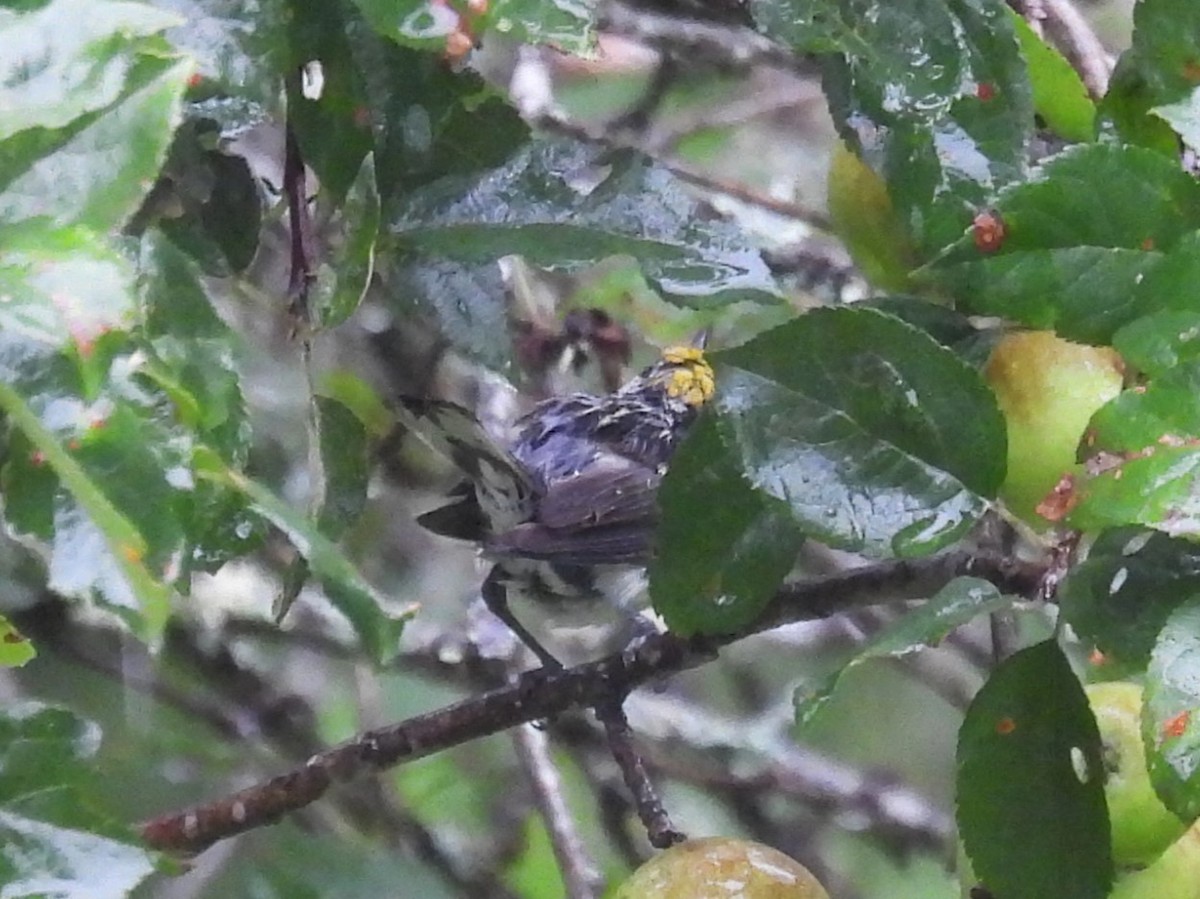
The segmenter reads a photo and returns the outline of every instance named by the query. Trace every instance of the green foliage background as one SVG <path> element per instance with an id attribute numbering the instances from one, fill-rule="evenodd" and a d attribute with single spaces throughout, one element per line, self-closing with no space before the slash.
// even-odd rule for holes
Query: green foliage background
<path id="1" fill-rule="evenodd" d="M 1200 810 L 1195 760 L 1200 724 L 1163 729 L 1198 706 L 1194 539 L 1200 529 L 1200 406 L 1196 403 L 1200 185 L 1180 160 L 1180 141 L 1196 144 L 1200 9 L 1189 0 L 1143 0 L 1107 96 L 1093 104 L 1070 67 L 997 0 L 754 0 L 760 31 L 791 51 L 815 55 L 838 135 L 886 183 L 894 214 L 883 233 L 855 237 L 912 246 L 911 294 L 806 312 L 739 226 L 707 214 L 666 165 L 632 148 L 608 149 L 531 131 L 496 88 L 440 59 L 458 13 L 426 0 L 331 2 L 29 0 L 0 4 L 0 480 L 7 533 L 3 611 L 14 620 L 45 596 L 121 621 L 161 683 L 187 691 L 203 667 L 171 653 L 180 629 L 214 614 L 207 575 L 264 556 L 277 580 L 246 580 L 261 614 L 267 589 L 331 625 L 341 655 L 323 659 L 318 719 L 294 726 L 299 757 L 365 726 L 348 701 L 357 671 L 377 665 L 379 713 L 387 721 L 460 695 L 389 667 L 424 589 L 408 560 L 380 558 L 378 534 L 420 505 L 410 494 L 388 508 L 370 488 L 374 447 L 390 425 L 385 400 L 339 342 L 372 292 L 391 317 L 438 331 L 458 355 L 518 379 L 505 330 L 499 257 L 599 281 L 594 296 L 632 294 L 648 339 L 664 342 L 711 323 L 719 336 L 717 401 L 680 452 L 663 488 L 659 553 L 650 571 L 654 605 L 679 632 L 727 632 L 751 621 L 788 573 L 805 538 L 873 559 L 925 557 L 960 540 L 997 502 L 1006 463 L 1004 418 L 979 372 L 979 316 L 1120 350 L 1131 387 L 1096 416 L 1084 454 L 1112 461 L 1078 469 L 1068 525 L 1086 533 L 1091 554 L 1062 583 L 1063 619 L 1126 674 L 1148 671 L 1145 732 L 1151 774 L 1165 804 L 1189 822 Z M 12 896 L 55 895 L 154 895 L 171 866 L 139 845 L 128 823 L 223 791 L 248 771 L 274 770 L 283 758 L 254 733 L 214 733 L 212 720 L 88 675 L 115 638 L 108 628 L 73 646 L 18 633 L 1 621 L 0 656 L 19 701 L 0 711 L 0 881 Z M 1078 776 L 1070 751 L 1097 767 L 1099 743 L 1081 686 L 1057 641 L 1021 651 L 995 671 L 959 731 L 956 809 L 975 872 L 1013 897 L 1103 897 L 1113 877 L 1100 778 Z M 900 720 L 829 706 L 878 688 L 874 663 L 940 640 L 953 626 L 1013 604 L 979 583 L 964 580 L 844 659 L 773 659 L 772 688 L 800 687 L 798 733 L 874 763 L 898 752 Z M 428 867 L 374 851 L 366 825 L 315 834 L 292 822 L 243 840 L 232 859 L 207 869 L 211 895 L 299 896 L 445 893 Z M 469 842 L 491 826 L 487 810 L 506 786 L 506 746 L 497 739 L 396 773 L 389 783 L 421 820 Z M 284 221 L 281 127 L 286 116 L 313 176 L 311 206 L 322 245 L 301 340 L 289 340 L 279 248 Z M 486 40 L 543 42 L 580 54 L 592 48 L 593 9 L 549 0 L 497 0 L 471 24 Z M 520 895 L 555 895 L 558 881 L 534 819 L 507 873 Z M 838 834 L 821 847 L 834 866 L 877 874 L 894 897 L 896 874 L 879 849 Z M 249 648 L 264 671 L 305 663 L 284 629 Z M 939 707 L 925 717 L 947 763 L 955 717 Z M 984 208 L 1004 225 L 999 246 L 981 248 L 972 223 Z M 713 830 L 737 826 L 695 795 L 680 796 Z M 919 896 L 949 885 L 920 866 L 904 875 Z M 312 100 L 298 72 L 319 59 L 324 89 Z M 1021 740 L 997 740 L 998 718 L 1016 720 Z"/>

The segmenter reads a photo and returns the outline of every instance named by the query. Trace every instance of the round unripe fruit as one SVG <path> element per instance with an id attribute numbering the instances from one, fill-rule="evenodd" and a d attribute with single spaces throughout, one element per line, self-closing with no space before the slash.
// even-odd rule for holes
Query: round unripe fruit
<path id="1" fill-rule="evenodd" d="M 1106 775 L 1105 790 L 1112 831 L 1113 859 L 1118 866 L 1139 866 L 1153 862 L 1186 831 L 1186 825 L 1163 805 L 1153 789 L 1147 770 L 1141 733 L 1142 689 L 1139 685 L 1123 682 L 1092 684 L 1086 688 L 1090 704 L 1101 734 Z"/>
<path id="2" fill-rule="evenodd" d="M 915 255 L 906 229 L 894 209 L 884 180 L 852 151 L 839 141 L 833 152 L 827 182 L 827 206 L 834 229 L 847 248 L 855 262 L 873 285 L 895 293 L 908 287 L 908 274 L 915 265 Z"/>
<path id="3" fill-rule="evenodd" d="M 819 882 L 804 866 L 777 850 L 759 843 L 729 838 L 705 838 L 684 842 L 660 853 L 639 868 L 617 891 L 614 899 L 783 899 L 829 899 L 828 894 Z"/>
<path id="4" fill-rule="evenodd" d="M 1064 473 L 1075 467 L 1077 447 L 1094 412 L 1121 392 L 1123 376 L 1120 357 L 1113 349 L 1071 343 L 1046 330 L 1007 334 L 995 347 L 985 369 L 985 378 L 994 391 L 1008 427 L 1008 472 L 1001 493 L 1010 509 L 1031 523 L 1045 525 L 1045 521 L 1036 515 L 1036 507 L 1056 485 Z"/>
<path id="5" fill-rule="evenodd" d="M 1200 899 L 1200 824 L 1188 830 L 1165 850 L 1155 861 L 1146 868 L 1118 875 L 1108 899 Z"/>

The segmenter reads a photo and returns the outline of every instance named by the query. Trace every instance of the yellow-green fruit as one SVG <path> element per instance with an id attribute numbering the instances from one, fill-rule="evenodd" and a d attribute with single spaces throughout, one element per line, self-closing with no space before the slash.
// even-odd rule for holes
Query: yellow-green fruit
<path id="1" fill-rule="evenodd" d="M 617 891 L 614 899 L 783 899 L 829 899 L 828 894 L 819 882 L 804 866 L 777 850 L 759 843 L 729 838 L 703 838 L 683 843 L 661 852 L 638 869 Z"/>
<path id="2" fill-rule="evenodd" d="M 915 254 L 906 229 L 895 212 L 885 182 L 851 150 L 839 143 L 835 148 L 831 161 L 827 187 L 827 207 L 835 230 L 866 277 L 875 286 L 891 291 L 902 291 L 908 287 L 908 274 L 915 265 Z"/>
<path id="3" fill-rule="evenodd" d="M 1106 774 L 1105 791 L 1112 831 L 1113 858 L 1118 866 L 1141 866 L 1153 862 L 1185 831 L 1186 825 L 1163 805 L 1152 787 L 1147 770 L 1141 733 L 1142 687 L 1133 683 L 1113 682 L 1089 685 L 1086 689 L 1090 704 L 1101 734 Z"/>
<path id="4" fill-rule="evenodd" d="M 1200 825 L 1186 831 L 1178 840 L 1173 843 L 1148 867 L 1118 876 L 1108 899 L 1200 899 Z"/>
<path id="5" fill-rule="evenodd" d="M 1036 507 L 1075 464 L 1077 447 L 1093 413 L 1120 392 L 1123 378 L 1120 356 L 1111 348 L 1087 346 L 1066 341 L 1046 330 L 1007 334 L 994 349 L 985 369 L 985 376 L 996 395 L 1008 427 L 1008 475 L 1001 493 L 1010 509 L 1033 524 L 1046 524 L 1035 512 Z"/>

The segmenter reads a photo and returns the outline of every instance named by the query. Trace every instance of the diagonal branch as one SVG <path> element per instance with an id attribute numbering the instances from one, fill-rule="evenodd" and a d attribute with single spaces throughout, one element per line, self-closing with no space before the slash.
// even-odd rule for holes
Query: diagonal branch
<path id="1" fill-rule="evenodd" d="M 142 837 L 153 848 L 196 853 L 220 840 L 275 821 L 321 798 L 332 785 L 371 771 L 378 771 L 540 719 L 552 718 L 574 707 L 593 708 L 621 699 L 642 683 L 709 662 L 719 647 L 787 623 L 824 618 L 843 611 L 906 597 L 915 598 L 931 595 L 955 577 L 968 574 L 988 579 L 1006 592 L 1032 596 L 1039 589 L 1043 573 L 1041 567 L 1009 559 L 957 550 L 924 559 L 882 563 L 814 581 L 783 585 L 755 623 L 730 635 L 691 639 L 668 633 L 652 635 L 624 650 L 596 661 L 557 671 L 528 670 L 510 684 L 393 725 L 375 729 L 309 759 L 307 763 L 267 781 L 208 804 L 160 816 L 142 825 Z"/>

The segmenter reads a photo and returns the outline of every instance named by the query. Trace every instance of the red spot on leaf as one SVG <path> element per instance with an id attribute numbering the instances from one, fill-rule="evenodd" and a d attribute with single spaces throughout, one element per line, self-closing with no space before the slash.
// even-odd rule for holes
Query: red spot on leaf
<path id="1" fill-rule="evenodd" d="M 477 17 L 485 15 L 488 11 L 489 7 L 489 0 L 467 0 L 467 9 L 470 14 Z"/>
<path id="2" fill-rule="evenodd" d="M 1007 716 L 1000 719 L 996 722 L 995 730 L 998 735 L 1005 736 L 1012 734 L 1017 729 L 1017 724 L 1013 718 Z"/>
<path id="3" fill-rule="evenodd" d="M 1194 60 L 1188 60 L 1182 68 L 1182 74 L 1185 79 L 1194 84 L 1200 84 L 1200 61 Z"/>
<path id="4" fill-rule="evenodd" d="M 73 438 L 67 444 L 69 450 L 76 451 L 81 447 L 80 441 L 77 438 Z"/>
<path id="5" fill-rule="evenodd" d="M 1186 733 L 1190 718 L 1190 711 L 1185 710 L 1168 719 L 1163 723 L 1162 730 L 1164 738 L 1177 738 L 1181 737 Z"/>
<path id="6" fill-rule="evenodd" d="M 977 98 L 983 102 L 987 102 L 993 99 L 996 93 L 995 88 L 991 83 L 984 82 L 977 85 L 976 92 Z"/>
<path id="7" fill-rule="evenodd" d="M 1006 230 L 1005 225 L 999 213 L 994 210 L 983 210 L 974 217 L 971 228 L 972 238 L 977 248 L 984 253 L 991 253 L 997 251 L 1003 243 L 1006 236 Z"/>
<path id="8" fill-rule="evenodd" d="M 187 82 L 187 86 L 192 89 L 196 88 L 204 82 L 204 76 L 197 72 L 190 74 Z"/>
<path id="9" fill-rule="evenodd" d="M 40 450 L 34 450 L 30 456 L 30 461 L 33 466 L 39 467 L 45 464 L 46 460 L 44 452 Z"/>
<path id="10" fill-rule="evenodd" d="M 1038 504 L 1035 509 L 1036 513 L 1049 521 L 1056 522 L 1066 517 L 1069 513 L 1079 502 L 1081 497 L 1076 488 L 1076 483 L 1074 475 L 1068 472 L 1063 475 L 1054 487 Z"/>
<path id="11" fill-rule="evenodd" d="M 1097 648 L 1093 648 L 1088 658 L 1089 663 L 1097 668 L 1108 663 L 1108 656 Z"/>
<path id="12" fill-rule="evenodd" d="M 1144 251 L 1152 251 L 1155 247 L 1155 240 L 1151 237 L 1145 237 L 1140 244 L 1140 248 Z"/>
<path id="13" fill-rule="evenodd" d="M 89 423 L 89 429 L 94 430 L 101 430 L 107 427 L 107 419 L 100 417 L 92 419 Z"/>
<path id="14" fill-rule="evenodd" d="M 371 124 L 371 114 L 369 108 L 365 106 L 358 106 L 354 109 L 352 118 L 355 126 L 364 129 L 369 128 Z"/>

